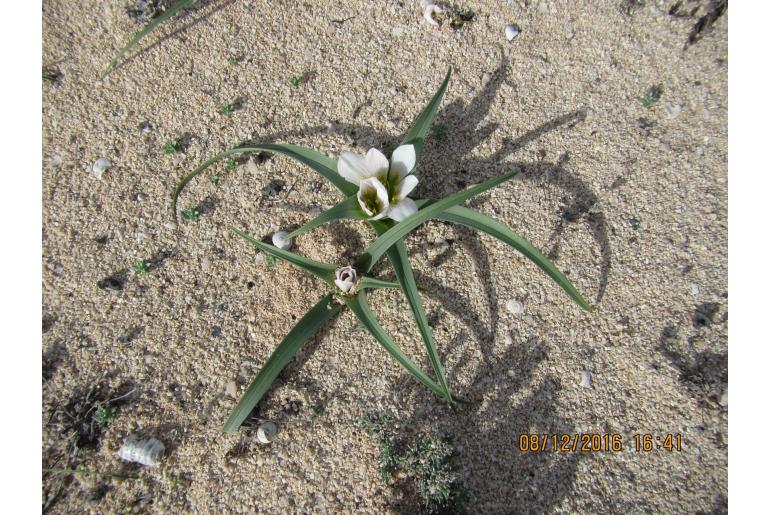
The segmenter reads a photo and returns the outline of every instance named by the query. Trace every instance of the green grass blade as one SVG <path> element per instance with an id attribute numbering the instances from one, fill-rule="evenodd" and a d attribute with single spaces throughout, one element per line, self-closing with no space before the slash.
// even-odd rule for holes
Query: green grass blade
<path id="1" fill-rule="evenodd" d="M 435 117 L 447 88 L 452 72 L 452 68 L 450 67 L 441 85 L 427 105 L 414 121 L 412 126 L 402 142 L 402 145 L 406 144 L 410 144 L 414 145 L 418 163 L 420 157 L 425 138 Z"/>
<path id="2" fill-rule="evenodd" d="M 291 144 L 263 144 L 245 147 L 238 147 L 220 153 L 204 162 L 180 180 L 172 194 L 172 211 L 176 218 L 177 202 L 178 198 L 185 186 L 194 178 L 218 161 L 226 157 L 247 152 L 259 152 L 263 151 L 279 153 L 307 165 L 328 180 L 346 196 L 354 195 L 359 190 L 356 186 L 348 182 L 337 173 L 337 162 L 325 155 L 313 150 Z"/>
<path id="3" fill-rule="evenodd" d="M 303 316 L 272 353 L 270 357 L 249 386 L 234 409 L 223 427 L 223 432 L 234 434 L 253 410 L 270 387 L 280 372 L 291 360 L 297 352 L 317 331 L 342 309 L 342 305 L 330 304 L 333 294 L 328 294 Z"/>
<path id="4" fill-rule="evenodd" d="M 448 386 L 443 365 L 437 350 L 435 340 L 427 320 L 427 316 L 424 309 L 414 277 L 406 248 L 402 240 L 387 250 L 387 255 L 393 267 L 397 279 L 406 297 L 418 327 L 433 369 L 446 398 L 452 402 L 452 398 Z M 392 223 L 377 221 L 371 223 L 379 237 L 390 229 Z"/>
<path id="5" fill-rule="evenodd" d="M 351 310 L 372 335 L 385 349 L 389 353 L 410 373 L 422 383 L 440 396 L 445 397 L 444 391 L 439 385 L 434 382 L 407 356 L 403 352 L 380 325 L 370 308 L 364 291 L 360 291 L 355 297 L 349 297 L 345 298 L 345 302 Z"/>
<path id="6" fill-rule="evenodd" d="M 333 283 L 335 272 L 338 266 L 322 263 L 276 247 L 255 239 L 239 230 L 235 228 L 231 228 L 232 231 L 263 251 L 275 257 L 286 261 L 305 271 L 317 276 L 329 284 Z"/>
<path id="7" fill-rule="evenodd" d="M 422 223 L 454 205 L 461 203 L 514 177 L 519 171 L 518 169 L 488 180 L 482 183 L 451 195 L 441 200 L 426 205 L 414 214 L 395 225 L 377 238 L 369 247 L 360 259 L 357 268 L 367 273 L 385 252 L 393 245 Z"/>
<path id="8" fill-rule="evenodd" d="M 159 25 L 175 15 L 180 11 L 197 0 L 180 0 L 156 18 L 152 20 L 133 36 L 129 41 L 112 59 L 102 74 L 101 78 L 105 77 L 114 67 L 121 58 L 145 36 L 154 30 Z"/>
<path id="9" fill-rule="evenodd" d="M 367 288 L 401 288 L 400 284 L 386 281 L 366 276 L 365 276 L 359 281 L 358 286 L 360 289 Z"/>
<path id="10" fill-rule="evenodd" d="M 589 303 L 584 299 L 565 275 L 559 271 L 557 267 L 537 249 L 527 241 L 512 231 L 506 226 L 490 217 L 461 206 L 454 206 L 438 214 L 436 218 L 464 225 L 470 228 L 482 231 L 508 244 L 535 263 L 575 300 L 580 307 L 586 310 L 591 310 Z"/>
<path id="11" fill-rule="evenodd" d="M 358 202 L 357 195 L 353 195 L 329 209 L 323 212 L 306 224 L 290 233 L 288 237 L 293 238 L 325 223 L 342 219 L 365 219 L 369 217 L 361 209 Z"/>

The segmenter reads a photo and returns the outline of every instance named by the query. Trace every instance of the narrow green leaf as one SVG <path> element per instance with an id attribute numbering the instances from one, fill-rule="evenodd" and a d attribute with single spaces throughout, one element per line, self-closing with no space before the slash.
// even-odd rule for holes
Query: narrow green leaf
<path id="1" fill-rule="evenodd" d="M 441 85 L 432 98 L 420 114 L 415 120 L 411 128 L 402 141 L 402 145 L 409 144 L 414 145 L 418 163 L 420 157 L 425 137 L 426 137 L 437 112 L 447 88 L 452 72 L 452 68 L 450 67 Z"/>
<path id="2" fill-rule="evenodd" d="M 445 398 L 445 394 L 442 388 L 434 382 L 407 356 L 403 352 L 380 325 L 370 308 L 364 291 L 362 289 L 356 296 L 345 298 L 345 302 L 351 310 L 372 335 L 385 349 L 389 353 L 410 373 L 422 383 L 440 396 Z M 452 400 L 450 395 L 448 400 Z"/>
<path id="3" fill-rule="evenodd" d="M 226 157 L 246 152 L 259 152 L 264 151 L 282 154 L 307 165 L 328 180 L 346 196 L 355 195 L 358 190 L 356 186 L 348 182 L 337 173 L 337 165 L 336 161 L 323 154 L 313 150 L 289 144 L 263 144 L 246 147 L 238 147 L 220 153 L 204 162 L 179 181 L 172 194 L 172 211 L 176 219 L 177 200 L 184 187 L 194 178 L 216 162 Z"/>
<path id="4" fill-rule="evenodd" d="M 368 217 L 360 207 L 356 195 L 353 195 L 329 209 L 323 212 L 306 224 L 290 233 L 288 237 L 293 238 L 325 223 L 342 219 L 367 219 Z"/>
<path id="5" fill-rule="evenodd" d="M 235 228 L 231 228 L 232 231 L 246 240 L 266 253 L 275 257 L 286 261 L 305 271 L 317 276 L 329 284 L 333 283 L 334 277 L 334 273 L 338 266 L 322 263 L 276 247 L 255 239 L 239 230 Z"/>
<path id="6" fill-rule="evenodd" d="M 358 282 L 358 287 L 362 289 L 365 288 L 400 288 L 401 286 L 397 283 L 382 280 L 366 276 L 365 276 Z"/>
<path id="7" fill-rule="evenodd" d="M 195 0 L 180 0 L 156 18 L 152 20 L 133 36 L 125 46 L 114 56 L 100 77 L 102 78 L 107 75 L 124 55 L 145 36 L 155 29 L 158 25 L 177 14 L 178 12 L 192 4 Z"/>
<path id="8" fill-rule="evenodd" d="M 333 295 L 329 293 L 301 318 L 273 352 L 267 361 L 241 398 L 224 425 L 223 432 L 234 434 L 253 410 L 270 387 L 280 372 L 291 360 L 297 352 L 316 332 L 342 309 L 342 305 L 330 304 Z"/>
<path id="9" fill-rule="evenodd" d="M 523 238 L 516 234 L 503 224 L 485 215 L 461 206 L 454 206 L 438 214 L 436 218 L 456 223 L 482 231 L 506 243 L 531 260 L 547 274 L 560 286 L 585 310 L 591 310 L 589 303 L 584 299 L 565 275 L 559 271 L 557 267 L 537 249 Z"/>
<path id="10" fill-rule="evenodd" d="M 510 179 L 518 173 L 519 169 L 488 180 L 482 183 L 451 195 L 441 200 L 425 206 L 414 214 L 395 225 L 375 240 L 361 257 L 357 267 L 367 273 L 385 252 L 393 245 L 422 223 L 448 208 L 465 201 Z"/>
<path id="11" fill-rule="evenodd" d="M 427 320 L 427 316 L 418 293 L 419 289 L 416 284 L 406 248 L 402 239 L 386 251 L 388 258 L 391 262 L 396 276 L 409 304 L 422 338 L 433 369 L 446 398 L 451 402 L 452 397 L 449 390 L 443 365 L 437 351 L 435 340 Z M 392 227 L 392 222 L 376 221 L 371 223 L 379 237 Z"/>

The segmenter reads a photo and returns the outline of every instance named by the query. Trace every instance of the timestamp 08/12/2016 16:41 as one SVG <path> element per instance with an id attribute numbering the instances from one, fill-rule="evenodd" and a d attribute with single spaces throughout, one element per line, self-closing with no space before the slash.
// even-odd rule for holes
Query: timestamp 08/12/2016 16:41
<path id="1" fill-rule="evenodd" d="M 576 433 L 574 434 L 521 434 L 518 438 L 518 450 L 522 452 L 621 452 L 626 448 L 622 435 L 605 433 Z M 644 453 L 656 450 L 663 450 L 671 452 L 681 452 L 683 448 L 683 439 L 681 433 L 672 433 L 656 435 L 650 433 L 632 434 L 631 450 Z"/>

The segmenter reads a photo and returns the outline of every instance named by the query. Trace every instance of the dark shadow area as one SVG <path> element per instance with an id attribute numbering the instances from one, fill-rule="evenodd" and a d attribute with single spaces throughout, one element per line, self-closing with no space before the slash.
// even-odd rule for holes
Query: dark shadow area
<path id="1" fill-rule="evenodd" d="M 518 341 L 501 356 L 496 358 L 485 352 L 480 363 L 462 358 L 457 362 L 473 368 L 467 397 L 484 400 L 483 404 L 460 405 L 454 410 L 430 394 L 409 375 L 404 374 L 398 383 L 403 395 L 397 404 L 414 407 L 412 416 L 399 421 L 405 437 L 435 432 L 449 437 L 453 444 L 461 470 L 462 507 L 470 513 L 549 513 L 571 490 L 579 461 L 590 455 L 583 453 L 559 452 L 528 452 L 519 450 L 519 435 L 536 433 L 541 434 L 575 434 L 575 427 L 571 420 L 554 415 L 562 384 L 557 378 L 550 376 L 533 384 L 533 372 L 548 358 L 545 346 L 537 340 Z M 421 512 L 420 499 L 407 487 L 404 499 L 395 509 L 401 514 Z M 468 345 L 464 338 L 457 338 L 447 346 L 449 352 L 457 352 Z M 458 384 L 452 377 L 449 383 Z"/>

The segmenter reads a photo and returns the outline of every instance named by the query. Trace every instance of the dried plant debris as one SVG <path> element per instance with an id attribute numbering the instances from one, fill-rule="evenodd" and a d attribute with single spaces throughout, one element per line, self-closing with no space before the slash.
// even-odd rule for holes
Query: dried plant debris
<path id="1" fill-rule="evenodd" d="M 704 31 L 711 28 L 718 19 L 723 15 L 727 8 L 727 0 L 711 0 L 707 12 L 702 16 L 701 16 L 693 27 L 684 46 L 685 49 L 697 42 L 701 38 Z"/>

